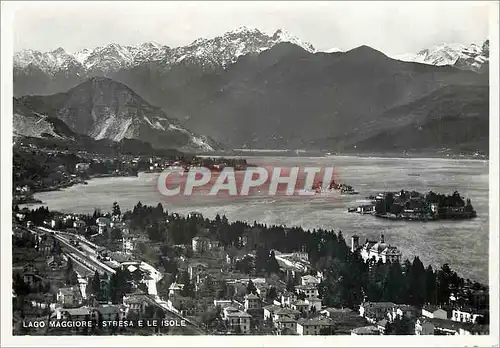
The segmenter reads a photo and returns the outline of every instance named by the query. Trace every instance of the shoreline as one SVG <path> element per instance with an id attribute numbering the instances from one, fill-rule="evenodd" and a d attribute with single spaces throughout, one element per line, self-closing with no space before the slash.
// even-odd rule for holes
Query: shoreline
<path id="1" fill-rule="evenodd" d="M 76 181 L 77 180 L 64 183 L 54 186 L 36 189 L 33 189 L 32 193 L 35 194 L 39 193 L 48 192 L 60 191 L 63 189 L 71 187 L 77 185 L 81 184 L 86 185 L 88 180 L 89 181 L 93 179 L 115 177 L 137 177 L 137 175 L 125 175 L 105 174 L 96 174 L 98 175 L 93 175 L 88 178 L 88 179 Z M 29 203 L 44 203 L 42 202 L 26 202 Z M 21 203 L 24 204 L 26 203 Z"/>
<path id="2" fill-rule="evenodd" d="M 456 160 L 472 161 L 489 162 L 489 157 L 487 156 L 481 157 L 477 156 L 462 156 L 458 155 L 448 156 L 441 156 L 430 154 L 417 154 L 411 155 L 391 154 L 369 153 L 356 153 L 350 154 L 346 153 L 340 154 L 319 154 L 314 152 L 308 153 L 292 154 L 288 154 L 285 152 L 268 152 L 250 151 L 245 153 L 229 155 L 233 157 L 246 157 L 244 158 L 258 157 L 291 158 L 295 157 L 299 158 L 303 157 L 320 158 L 350 157 L 355 158 L 387 159 L 430 160 L 449 160 L 458 161 Z M 229 154 L 220 155 L 228 157 Z"/>

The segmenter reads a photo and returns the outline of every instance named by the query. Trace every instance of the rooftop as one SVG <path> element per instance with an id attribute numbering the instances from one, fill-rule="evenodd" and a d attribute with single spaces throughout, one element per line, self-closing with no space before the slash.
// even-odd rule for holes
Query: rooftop
<path id="1" fill-rule="evenodd" d="M 277 320 L 278 322 L 287 323 L 297 322 L 297 320 L 295 320 L 295 319 L 288 316 L 284 316 Z"/>
<path id="2" fill-rule="evenodd" d="M 421 324 L 426 323 L 431 323 L 433 324 L 435 328 L 458 331 L 459 329 L 463 329 L 469 331 L 474 330 L 474 328 L 478 328 L 482 326 L 480 325 L 469 323 L 457 322 L 449 320 L 432 318 L 421 318 Z"/>
<path id="3" fill-rule="evenodd" d="M 281 309 L 281 307 L 277 305 L 271 304 L 273 305 L 268 305 L 263 307 L 263 309 L 268 310 L 270 312 L 275 312 L 280 309 Z"/>
<path id="4" fill-rule="evenodd" d="M 323 310 L 327 311 L 332 314 L 335 313 L 340 313 L 344 314 L 354 313 L 354 311 L 348 308 L 334 308 L 330 307 Z"/>
<path id="5" fill-rule="evenodd" d="M 71 316 L 77 316 L 90 315 L 91 312 L 91 308 L 86 306 L 81 306 L 83 307 L 75 308 L 66 308 L 62 310 L 64 312 Z"/>
<path id="6" fill-rule="evenodd" d="M 379 326 L 386 327 L 386 326 L 388 322 L 388 320 L 387 319 L 383 319 L 377 322 L 378 327 Z"/>
<path id="7" fill-rule="evenodd" d="M 294 287 L 296 288 L 294 289 L 299 290 L 314 290 L 318 288 L 314 285 L 298 285 Z"/>
<path id="8" fill-rule="evenodd" d="M 397 305 L 391 302 L 365 302 L 361 304 L 362 307 L 366 309 L 370 308 L 371 309 L 386 309 L 394 307 Z"/>
<path id="9" fill-rule="evenodd" d="M 437 306 L 433 305 L 424 305 L 422 309 L 432 313 L 440 309 L 442 309 Z"/>
<path id="10" fill-rule="evenodd" d="M 366 326 L 357 328 L 352 330 L 353 333 L 359 335 L 379 335 L 379 331 L 377 327 L 372 325 L 368 326 Z"/>
<path id="11" fill-rule="evenodd" d="M 317 282 L 318 280 L 318 278 L 312 275 L 305 275 L 300 278 L 303 280 L 309 281 L 313 281 Z"/>
<path id="12" fill-rule="evenodd" d="M 294 302 L 293 305 L 298 306 L 308 306 L 309 304 L 309 303 L 303 300 L 298 300 Z"/>
<path id="13" fill-rule="evenodd" d="M 305 326 L 318 325 L 325 326 L 334 325 L 334 322 L 331 320 L 327 318 L 321 317 L 314 317 L 316 318 L 303 319 L 299 319 L 298 324 Z"/>
<path id="14" fill-rule="evenodd" d="M 251 293 L 247 295 L 246 294 L 245 299 L 252 300 L 260 300 L 260 297 L 252 293 Z"/>
<path id="15" fill-rule="evenodd" d="M 64 288 L 59 288 L 59 292 L 63 295 L 65 296 L 70 295 L 74 295 L 75 291 L 75 289 L 71 287 L 62 287 Z"/>
<path id="16" fill-rule="evenodd" d="M 225 315 L 228 317 L 239 317 L 249 318 L 253 317 L 249 314 L 239 310 L 238 311 L 230 312 Z"/>
<path id="17" fill-rule="evenodd" d="M 120 312 L 120 307 L 116 305 L 102 305 L 95 308 L 99 313 L 104 314 L 115 314 Z"/>
<path id="18" fill-rule="evenodd" d="M 299 311 L 291 309 L 292 308 L 281 308 L 277 310 L 276 310 L 275 314 L 278 315 L 295 315 L 300 313 Z"/>

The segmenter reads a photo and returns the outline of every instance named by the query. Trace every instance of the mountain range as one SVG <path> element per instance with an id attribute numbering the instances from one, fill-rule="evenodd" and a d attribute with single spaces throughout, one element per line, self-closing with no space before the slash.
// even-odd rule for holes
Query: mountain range
<path id="1" fill-rule="evenodd" d="M 480 46 L 475 44 L 467 45 L 455 43 L 453 44 L 445 44 L 437 45 L 427 49 L 422 50 L 416 54 L 406 54 L 392 57 L 395 59 L 432 65 L 436 65 L 441 66 L 448 65 L 463 69 L 471 70 L 479 72 L 487 72 L 489 61 L 489 40 L 487 40 Z"/>
<path id="2" fill-rule="evenodd" d="M 31 94 L 51 94 L 65 91 L 88 78 L 94 76 L 111 76 L 118 71 L 151 64 L 155 64 L 162 70 L 166 71 L 175 66 L 193 65 L 202 71 L 225 67 L 236 61 L 238 57 L 248 54 L 257 54 L 272 47 L 280 42 L 289 42 L 304 48 L 311 53 L 316 51 L 314 47 L 281 29 L 270 35 L 266 34 L 255 28 L 242 27 L 210 39 L 198 39 L 185 46 L 172 48 L 167 46 L 151 42 L 144 43 L 136 46 L 126 46 L 113 43 L 93 49 L 85 49 L 75 53 L 68 53 L 62 48 L 43 53 L 38 51 L 29 49 L 14 53 L 14 92 L 15 96 Z"/>
<path id="3" fill-rule="evenodd" d="M 162 146 L 208 150 L 216 148 L 306 148 L 345 152 L 367 149 L 398 152 L 402 150 L 427 151 L 431 149 L 455 152 L 488 152 L 488 73 L 489 42 L 479 46 L 460 47 L 451 45 L 425 50 L 413 56 L 391 58 L 367 45 L 345 52 L 333 48 L 329 53 L 316 51 L 313 46 L 279 30 L 271 35 L 243 27 L 212 39 L 199 39 L 187 46 L 175 48 L 150 43 L 132 47 L 114 44 L 70 54 L 61 49 L 46 53 L 26 51 L 16 53 L 14 61 L 14 90 L 16 96 L 34 94 L 39 96 L 18 98 L 18 102 L 31 112 L 60 119 L 72 130 L 97 139 L 107 138 L 117 140 L 128 138 L 150 141 L 155 147 Z M 44 134 L 50 125 L 41 124 Z"/>

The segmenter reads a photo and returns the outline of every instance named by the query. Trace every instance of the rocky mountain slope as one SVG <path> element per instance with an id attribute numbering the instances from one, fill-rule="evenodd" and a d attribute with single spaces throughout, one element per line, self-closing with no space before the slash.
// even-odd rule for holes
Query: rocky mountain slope
<path id="1" fill-rule="evenodd" d="M 188 45 L 174 48 L 150 42 L 135 46 L 126 46 L 113 43 L 93 49 L 87 49 L 74 53 L 68 53 L 62 48 L 43 53 L 35 50 L 24 50 L 14 54 L 14 95 L 52 94 L 65 91 L 92 76 L 105 76 L 112 77 L 116 72 L 150 64 L 155 64 L 164 72 L 177 65 L 186 66 L 193 66 L 202 71 L 220 68 L 224 68 L 228 65 L 235 62 L 240 56 L 248 54 L 257 54 L 268 49 L 281 42 L 289 42 L 299 46 L 310 52 L 315 52 L 315 48 L 311 44 L 304 42 L 281 29 L 269 35 L 255 28 L 242 27 L 210 39 L 197 39 Z"/>
<path id="2" fill-rule="evenodd" d="M 14 100 L 16 104 L 22 105 L 14 115 L 14 129 L 16 133 L 28 136 L 39 136 L 43 133 L 49 133 L 57 137 L 57 131 L 49 129 L 43 123 L 38 127 L 33 126 L 39 121 L 32 121 L 35 116 L 43 120 L 43 117 L 55 118 L 63 122 L 71 131 L 88 136 L 95 140 L 108 139 L 118 142 L 124 139 L 136 139 L 148 142 L 156 148 L 169 148 L 193 151 L 211 151 L 216 144 L 208 138 L 197 136 L 166 116 L 162 110 L 150 105 L 126 86 L 107 78 L 95 77 L 88 80 L 67 92 L 48 96 L 26 96 Z"/>
<path id="3" fill-rule="evenodd" d="M 25 106 L 22 101 L 14 97 L 13 109 L 14 113 L 13 122 L 13 130 L 14 136 L 22 136 L 40 138 L 45 138 L 70 139 L 75 135 L 64 122 L 54 117 L 49 117 L 32 110 Z"/>
<path id="4" fill-rule="evenodd" d="M 189 128 L 236 148 L 307 148 L 316 147 L 315 140 L 358 132 L 371 122 L 377 122 L 378 116 L 390 109 L 415 101 L 445 86 L 488 86 L 487 76 L 446 66 L 442 67 L 397 61 L 389 58 L 380 52 L 365 46 L 343 53 L 320 53 L 312 54 L 294 45 L 283 43 L 257 56 L 245 56 L 223 71 L 204 74 L 197 78 L 191 77 L 174 88 L 169 79 L 151 79 L 146 83 L 148 74 L 127 75 L 130 85 L 135 81 L 141 81 L 137 88 L 138 92 L 153 98 L 173 116 L 178 118 Z"/>
<path id="5" fill-rule="evenodd" d="M 488 155 L 489 145 L 489 88 L 485 86 L 459 86 L 455 85 L 441 88 L 432 93 L 407 104 L 393 108 L 383 113 L 367 124 L 357 132 L 341 136 L 335 139 L 324 139 L 317 144 L 321 146 L 335 146 L 335 151 L 346 152 L 399 152 L 403 149 L 409 152 L 444 153 L 466 153 L 471 154 L 477 152 Z"/>
<path id="6" fill-rule="evenodd" d="M 442 66 L 447 65 L 454 66 L 463 69 L 477 71 L 482 71 L 487 65 L 489 61 L 489 40 L 486 40 L 482 46 L 472 44 L 467 46 L 462 44 L 445 44 L 434 46 L 428 49 L 424 49 L 416 54 L 407 54 L 393 57 L 396 59 L 404 61 L 415 62 L 426 64 Z"/>

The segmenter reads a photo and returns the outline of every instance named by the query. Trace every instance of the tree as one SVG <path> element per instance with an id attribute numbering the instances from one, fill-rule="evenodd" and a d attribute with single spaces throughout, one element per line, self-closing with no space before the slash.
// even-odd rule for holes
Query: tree
<path id="1" fill-rule="evenodd" d="M 261 247 L 260 247 L 256 250 L 255 263 L 255 268 L 258 273 L 262 272 L 263 271 L 267 271 L 268 267 L 269 257 L 269 250 Z"/>
<path id="2" fill-rule="evenodd" d="M 112 216 L 118 219 L 121 218 L 121 211 L 120 207 L 117 202 L 115 202 L 113 203 L 112 212 Z"/>
<path id="3" fill-rule="evenodd" d="M 143 283 L 141 283 L 138 285 L 138 289 L 144 292 L 144 293 L 148 294 L 149 291 L 147 285 Z"/>
<path id="4" fill-rule="evenodd" d="M 122 230 L 119 228 L 113 228 L 111 232 L 111 239 L 117 241 L 115 240 L 119 240 L 123 238 Z"/>
<path id="5" fill-rule="evenodd" d="M 274 250 L 272 250 L 270 254 L 269 259 L 267 265 L 267 270 L 266 268 L 267 274 L 279 274 L 280 270 L 280 267 L 276 259 Z"/>
<path id="6" fill-rule="evenodd" d="M 431 265 L 429 265 L 426 270 L 425 273 L 425 289 L 426 287 L 425 300 L 426 302 L 432 304 L 437 304 L 437 290 L 436 277 L 433 270 Z"/>
<path id="7" fill-rule="evenodd" d="M 278 296 L 276 287 L 272 286 L 267 294 L 267 299 L 271 302 L 277 298 Z"/>
<path id="8" fill-rule="evenodd" d="M 107 240 L 109 239 L 110 235 L 108 228 L 109 227 L 104 226 L 106 227 L 103 227 L 102 237 Z"/>
<path id="9" fill-rule="evenodd" d="M 96 270 L 93 277 L 92 276 L 91 284 L 90 288 L 92 292 L 97 298 L 101 298 L 101 286 L 99 273 Z"/>
<path id="10" fill-rule="evenodd" d="M 14 276 L 13 287 L 14 291 L 16 295 L 21 297 L 22 296 L 29 294 L 30 290 L 30 289 L 29 285 L 25 283 L 23 279 L 19 273 L 15 273 L 17 274 Z"/>
<path id="11" fill-rule="evenodd" d="M 386 327 L 386 331 L 385 331 L 387 335 L 410 335 L 414 334 L 414 323 L 408 318 L 404 316 L 401 318 L 397 317 L 392 323 L 388 323 Z"/>
<path id="12" fill-rule="evenodd" d="M 247 285 L 247 294 L 256 294 L 257 290 L 257 289 L 252 280 L 250 279 Z"/>
<path id="13" fill-rule="evenodd" d="M 236 269 L 245 274 L 246 274 L 250 275 L 254 273 L 255 269 L 255 265 L 254 259 L 250 256 L 245 256 L 244 258 L 236 262 L 235 267 Z"/>
<path id="14" fill-rule="evenodd" d="M 69 258 L 67 264 L 67 266 L 65 274 L 65 279 L 67 284 L 72 285 L 76 285 L 78 282 L 78 277 L 76 273 L 73 268 L 73 264 L 72 259 Z"/>
<path id="15" fill-rule="evenodd" d="M 452 286 L 452 280 L 453 274 L 448 264 L 444 264 L 438 272 L 437 277 L 437 304 L 446 304 L 449 302 L 449 298 L 452 292 L 451 288 Z"/>
<path id="16" fill-rule="evenodd" d="M 376 204 L 375 205 L 375 209 L 376 213 L 381 214 L 386 214 L 387 212 L 385 201 L 386 200 L 377 200 Z"/>
<path id="17" fill-rule="evenodd" d="M 288 291 L 293 292 L 295 289 L 295 282 L 293 276 L 289 275 L 287 280 L 286 289 Z"/>
<path id="18" fill-rule="evenodd" d="M 185 297 L 194 297 L 195 295 L 195 287 L 191 280 L 187 271 L 183 271 L 181 275 L 181 283 L 184 285 L 181 291 L 181 295 Z"/>
<path id="19" fill-rule="evenodd" d="M 228 284 L 226 283 L 227 282 L 223 280 L 219 282 L 216 292 L 216 298 L 219 299 L 227 299 L 230 297 L 228 289 Z"/>

